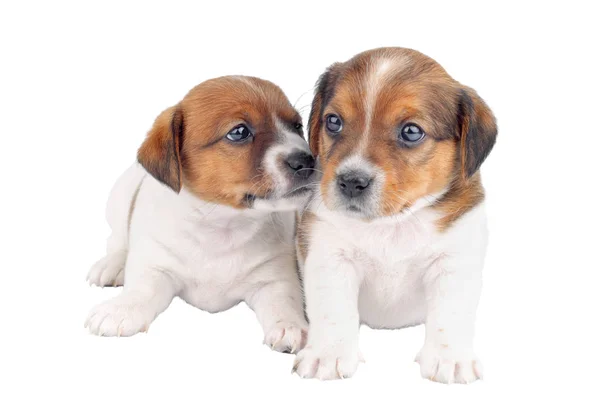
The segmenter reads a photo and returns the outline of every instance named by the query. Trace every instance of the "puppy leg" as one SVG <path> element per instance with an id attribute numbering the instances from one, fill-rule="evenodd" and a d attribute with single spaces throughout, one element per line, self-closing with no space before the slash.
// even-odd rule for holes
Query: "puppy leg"
<path id="1" fill-rule="evenodd" d="M 153 320 L 166 309 L 178 291 L 176 283 L 168 273 L 162 270 L 145 265 L 137 265 L 128 261 L 127 268 L 127 280 L 122 293 L 116 297 L 98 305 L 91 310 L 85 323 L 90 332 L 102 336 L 130 336 L 142 331 L 146 331 Z M 130 273 L 135 278 L 130 280 Z"/>
<path id="2" fill-rule="evenodd" d="M 474 326 L 476 310 L 481 290 L 481 275 L 479 271 L 474 271 L 472 266 L 462 265 L 462 272 L 451 272 L 457 269 L 455 265 L 449 265 L 439 261 L 428 274 L 424 280 L 427 299 L 426 334 L 425 343 L 416 360 L 420 364 L 422 376 L 431 380 L 444 383 L 469 383 L 482 378 L 482 366 L 473 351 Z"/>
<path id="3" fill-rule="evenodd" d="M 111 245 L 111 242 L 121 241 L 121 239 L 113 233 L 109 239 L 107 255 L 96 262 L 91 268 L 87 276 L 87 280 L 90 285 L 95 285 L 100 287 L 113 286 L 123 286 L 124 282 L 124 269 L 128 252 L 126 246 Z"/>
<path id="4" fill-rule="evenodd" d="M 310 252 L 305 265 L 304 283 L 307 313 L 310 324 L 307 346 L 298 354 L 294 366 L 295 371 L 303 378 L 317 378 L 325 380 L 351 377 L 356 370 L 361 359 L 358 345 L 359 327 L 358 296 L 361 283 L 361 276 L 357 272 L 353 264 L 339 256 L 318 256 L 320 260 L 327 259 L 331 260 L 318 265 L 317 258 Z"/>
<path id="5" fill-rule="evenodd" d="M 297 275 L 295 262 L 292 257 L 285 257 L 276 259 L 262 266 L 252 275 L 259 282 L 244 300 L 255 312 L 264 332 L 264 342 L 273 349 L 280 352 L 289 352 L 294 353 L 302 348 L 306 340 L 307 325 L 303 312 L 303 302 L 300 282 Z"/>
<path id="6" fill-rule="evenodd" d="M 91 268 L 87 276 L 87 280 L 90 284 L 102 287 L 109 286 L 123 286 L 124 280 L 124 268 L 127 257 L 128 249 L 129 221 L 134 206 L 137 193 L 146 173 L 139 165 L 135 164 L 122 174 L 113 187 L 109 196 L 106 209 L 106 219 L 112 231 L 107 241 L 106 256 L 96 262 Z"/>
<path id="7" fill-rule="evenodd" d="M 124 282 L 124 270 L 128 252 L 128 223 L 127 219 L 115 220 L 114 214 L 112 218 L 107 217 L 111 222 L 112 232 L 107 241 L 106 256 L 97 261 L 91 268 L 87 276 L 87 280 L 90 285 L 95 285 L 100 287 L 113 286 L 123 286 Z"/>

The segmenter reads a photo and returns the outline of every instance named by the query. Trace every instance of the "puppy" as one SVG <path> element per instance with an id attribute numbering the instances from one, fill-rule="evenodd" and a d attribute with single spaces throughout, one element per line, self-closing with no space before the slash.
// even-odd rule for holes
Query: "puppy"
<path id="1" fill-rule="evenodd" d="M 359 323 L 375 328 L 398 328 L 426 323 L 426 341 L 417 358 L 423 377 L 445 383 L 468 383 L 482 377 L 481 366 L 473 351 L 474 320 L 479 297 L 487 237 L 484 198 L 479 169 L 495 142 L 497 132 L 494 115 L 475 91 L 453 80 L 438 63 L 416 51 L 399 48 L 384 48 L 364 52 L 346 62 L 332 65 L 319 79 L 309 119 L 309 143 L 323 173 L 319 188 L 301 219 L 297 241 L 304 286 L 307 315 L 310 323 L 307 347 L 296 356 L 295 369 L 300 376 L 332 379 L 352 376 L 361 360 L 358 341 Z"/>
<path id="2" fill-rule="evenodd" d="M 254 311 L 264 330 L 266 343 L 278 351 L 295 351 L 302 346 L 306 328 L 300 282 L 297 273 L 294 240 L 294 213 L 307 199 L 314 160 L 303 136 L 301 117 L 276 85 L 254 77 L 232 76 L 209 80 L 192 89 L 176 106 L 167 109 L 159 115 L 138 152 L 138 162 L 123 174 L 111 193 L 107 207 L 107 219 L 112 229 L 107 246 L 107 255 L 93 266 L 87 277 L 90 283 L 100 286 L 125 286 L 121 294 L 93 308 L 84 324 L 92 333 L 103 336 L 130 336 L 147 329 L 157 315 L 164 311 L 176 295 L 196 307 L 211 312 L 223 311 L 244 300 Z"/>

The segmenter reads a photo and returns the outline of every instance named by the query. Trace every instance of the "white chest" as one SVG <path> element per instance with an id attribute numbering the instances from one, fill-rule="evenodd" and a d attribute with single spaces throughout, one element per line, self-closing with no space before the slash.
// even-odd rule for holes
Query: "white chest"
<path id="1" fill-rule="evenodd" d="M 331 228 L 330 234 L 337 230 L 338 250 L 344 254 L 345 258 L 350 260 L 363 279 L 359 294 L 359 311 L 362 322 L 373 327 L 400 327 L 419 323 L 423 321 L 425 314 L 425 300 L 422 279 L 425 272 L 438 254 L 436 249 L 437 231 L 433 223 L 427 222 L 428 214 L 421 213 L 420 217 L 408 216 L 399 222 L 388 221 L 371 223 L 357 222 L 346 223 L 346 228 Z"/>
<path id="2" fill-rule="evenodd" d="M 208 311 L 218 311 L 226 309 L 238 303 L 255 283 L 253 275 L 260 265 L 272 258 L 279 256 L 289 248 L 293 249 L 292 225 L 293 214 L 275 214 L 251 210 L 239 210 L 202 202 L 185 194 L 175 195 L 158 188 L 154 183 L 141 189 L 132 219 L 129 239 L 132 245 L 152 259 L 152 265 L 170 272 L 180 289 L 178 295 L 189 303 Z"/>
<path id="3" fill-rule="evenodd" d="M 285 249 L 283 244 L 274 244 L 267 248 L 267 244 L 271 239 L 269 230 L 261 230 L 251 237 L 234 230 L 226 230 L 189 234 L 186 243 L 180 246 L 188 251 L 184 256 L 185 262 L 179 272 L 184 288 L 180 296 L 189 303 L 208 311 L 217 311 L 224 310 L 238 303 L 256 282 L 253 276 L 261 264 L 278 255 Z M 289 238 L 288 246 L 292 245 Z"/>

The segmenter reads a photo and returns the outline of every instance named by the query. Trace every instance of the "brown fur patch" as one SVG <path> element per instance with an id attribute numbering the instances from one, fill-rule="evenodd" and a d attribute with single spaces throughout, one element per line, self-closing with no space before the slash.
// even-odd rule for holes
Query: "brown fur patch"
<path id="1" fill-rule="evenodd" d="M 153 176 L 177 191 L 184 185 L 202 199 L 239 208 L 247 205 L 246 198 L 250 195 L 262 197 L 268 194 L 274 183 L 261 166 L 266 151 L 274 142 L 277 132 L 274 116 L 286 125 L 301 122 L 301 118 L 278 86 L 270 82 L 252 77 L 231 76 L 208 80 L 192 89 L 175 108 L 169 108 L 159 117 L 140 150 L 139 161 Z M 240 124 L 247 125 L 255 137 L 250 143 L 233 143 L 225 139 L 226 134 Z M 175 126 L 173 112 L 180 112 L 183 129 L 179 138 L 173 138 L 169 130 Z M 152 163 L 158 163 L 162 171 L 151 171 L 156 167 Z M 175 140 L 170 146 L 168 140 Z"/>
<path id="2" fill-rule="evenodd" d="M 481 183 L 481 178 L 478 172 L 474 176 L 466 180 L 458 179 L 454 181 L 449 191 L 432 207 L 444 215 L 437 221 L 438 230 L 443 231 L 449 228 L 457 220 L 463 215 L 472 209 L 478 204 L 482 202 L 485 196 L 485 192 Z"/>
<path id="3" fill-rule="evenodd" d="M 181 188 L 181 182 L 180 178 L 181 168 L 180 148 L 183 129 L 183 117 L 180 109 L 176 107 L 171 107 L 162 112 L 157 118 L 146 139 L 138 151 L 138 160 L 147 171 L 154 177 L 178 193 Z"/>
<path id="4" fill-rule="evenodd" d="M 477 198 L 476 189 L 477 170 L 493 146 L 496 135 L 495 119 L 487 106 L 475 92 L 452 79 L 438 63 L 417 51 L 399 48 L 381 48 L 359 54 L 347 62 L 334 64 L 320 77 L 309 119 L 309 139 L 313 154 L 319 156 L 323 172 L 321 191 L 326 205 L 330 202 L 329 187 L 337 176 L 337 167 L 348 157 L 358 153 L 384 172 L 385 178 L 378 216 L 395 215 L 426 195 L 437 193 L 461 178 L 464 183 L 457 193 L 461 198 L 452 196 L 445 208 L 452 210 Z M 426 134 L 424 141 L 414 146 L 403 145 L 398 138 L 399 131 L 407 123 L 417 124 Z M 329 113 L 342 117 L 343 127 L 339 134 L 331 135 L 325 130 L 324 119 Z"/>
<path id="5" fill-rule="evenodd" d="M 459 107 L 459 114 L 461 154 L 461 175 L 465 180 L 475 174 L 493 147 L 496 141 L 497 128 L 495 119 L 490 109 L 474 90 L 467 87 L 463 87 Z"/>

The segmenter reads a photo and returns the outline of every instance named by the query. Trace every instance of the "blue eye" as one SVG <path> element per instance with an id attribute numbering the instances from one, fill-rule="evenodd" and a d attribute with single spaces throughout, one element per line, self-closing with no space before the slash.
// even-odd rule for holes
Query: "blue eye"
<path id="1" fill-rule="evenodd" d="M 234 142 L 240 142 L 245 140 L 253 136 L 251 132 L 246 125 L 239 125 L 231 130 L 226 136 L 227 139 Z"/>
<path id="2" fill-rule="evenodd" d="M 342 121 L 340 117 L 334 114 L 330 114 L 325 118 L 326 126 L 327 130 L 331 132 L 332 133 L 338 133 L 342 130 L 343 126 L 343 125 Z"/>
<path id="3" fill-rule="evenodd" d="M 425 137 L 425 133 L 420 127 L 413 123 L 409 123 L 404 125 L 400 132 L 400 138 L 408 144 L 414 144 L 421 141 Z"/>

